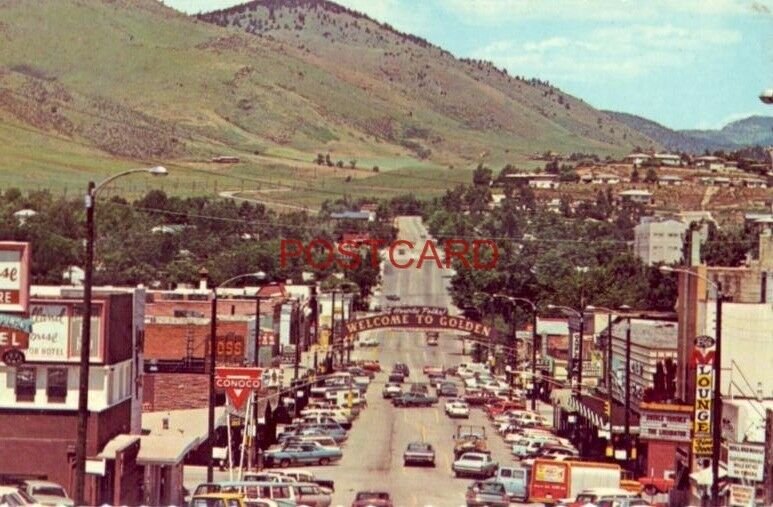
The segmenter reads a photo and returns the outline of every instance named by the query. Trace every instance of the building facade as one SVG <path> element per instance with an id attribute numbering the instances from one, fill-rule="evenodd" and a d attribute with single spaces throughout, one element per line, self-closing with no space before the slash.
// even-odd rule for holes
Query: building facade
<path id="1" fill-rule="evenodd" d="M 685 223 L 674 220 L 665 220 L 661 221 L 644 221 L 634 227 L 634 254 L 649 266 L 659 263 L 668 264 L 679 263 L 683 258 L 683 250 L 685 235 L 688 227 Z"/>

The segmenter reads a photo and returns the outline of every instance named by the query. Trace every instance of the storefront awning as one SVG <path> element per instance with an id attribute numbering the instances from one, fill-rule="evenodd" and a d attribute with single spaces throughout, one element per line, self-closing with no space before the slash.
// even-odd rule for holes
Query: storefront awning
<path id="1" fill-rule="evenodd" d="M 173 465 L 181 463 L 187 453 L 191 450 L 199 443 L 199 439 L 182 436 L 164 435 L 165 436 L 147 435 L 140 438 L 140 449 L 137 458 L 137 463 L 143 465 Z"/>
<path id="2" fill-rule="evenodd" d="M 135 435 L 119 434 L 108 442 L 97 456 L 97 458 L 114 460 L 117 453 L 132 445 L 140 439 L 140 435 Z"/>

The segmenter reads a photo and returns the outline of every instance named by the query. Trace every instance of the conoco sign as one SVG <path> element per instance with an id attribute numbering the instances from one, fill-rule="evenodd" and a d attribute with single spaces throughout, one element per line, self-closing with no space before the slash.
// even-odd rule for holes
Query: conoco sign
<path id="1" fill-rule="evenodd" d="M 352 335 L 361 332 L 384 328 L 425 329 L 443 329 L 463 332 L 489 339 L 497 340 L 498 335 L 495 329 L 491 326 L 462 317 L 446 315 L 447 313 L 435 307 L 396 307 L 387 312 L 345 322 L 347 335 Z"/>
<path id="2" fill-rule="evenodd" d="M 258 368 L 226 367 L 217 367 L 215 370 L 215 388 L 224 389 L 227 397 L 232 404 L 237 410 L 241 409 L 248 396 L 249 392 L 255 390 L 259 390 L 262 384 L 262 369 Z"/>

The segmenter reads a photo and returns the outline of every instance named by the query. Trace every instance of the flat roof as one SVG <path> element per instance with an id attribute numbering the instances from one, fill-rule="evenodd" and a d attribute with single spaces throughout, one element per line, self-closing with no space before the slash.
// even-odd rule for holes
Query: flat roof
<path id="1" fill-rule="evenodd" d="M 144 465 L 172 465 L 180 463 L 188 452 L 194 448 L 199 442 L 199 438 L 190 438 L 183 436 L 175 436 L 170 434 L 162 436 L 150 435 L 140 437 L 141 440 L 139 452 L 137 458 L 137 463 Z"/>

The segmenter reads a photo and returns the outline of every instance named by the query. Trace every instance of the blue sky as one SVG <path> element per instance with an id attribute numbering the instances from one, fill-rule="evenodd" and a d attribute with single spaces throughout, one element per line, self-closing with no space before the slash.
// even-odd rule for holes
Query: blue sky
<path id="1" fill-rule="evenodd" d="M 730 121 L 754 114 L 773 115 L 773 107 L 764 105 L 756 98 L 763 89 L 773 87 L 773 0 L 370 0 L 337 0 L 342 4 L 392 25 L 400 30 L 418 35 L 458 56 L 490 60 L 512 74 L 547 80 L 596 107 L 639 114 L 673 128 L 717 128 Z M 212 10 L 245 2 L 232 0 L 165 0 L 165 4 L 189 13 Z"/>

